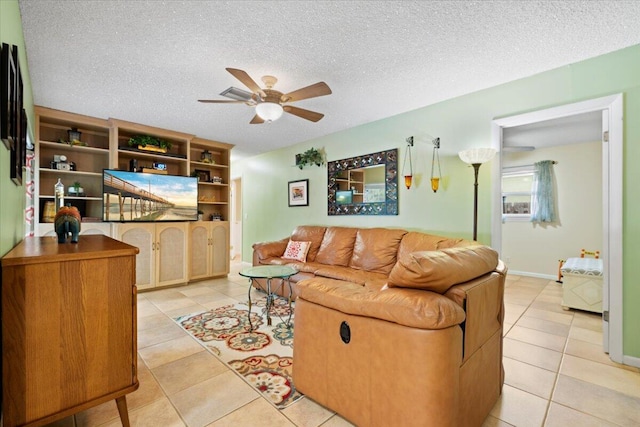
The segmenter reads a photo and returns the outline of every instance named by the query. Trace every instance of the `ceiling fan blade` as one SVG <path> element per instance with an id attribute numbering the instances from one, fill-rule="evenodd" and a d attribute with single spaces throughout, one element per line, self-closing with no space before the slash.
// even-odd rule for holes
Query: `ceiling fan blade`
<path id="1" fill-rule="evenodd" d="M 250 124 L 261 124 L 265 122 L 260 116 L 256 114 L 250 122 Z"/>
<path id="2" fill-rule="evenodd" d="M 324 114 L 288 105 L 283 106 L 284 111 L 302 118 L 313 122 L 317 122 L 323 118 Z"/>
<path id="3" fill-rule="evenodd" d="M 253 92 L 259 94 L 263 98 L 267 96 L 262 89 L 258 85 L 245 71 L 239 69 L 229 68 L 225 69 L 230 73 L 237 79 L 241 82 Z"/>
<path id="4" fill-rule="evenodd" d="M 326 83 L 322 82 L 319 82 L 314 84 L 294 91 L 283 95 L 282 98 L 282 102 L 291 102 L 311 98 L 327 95 L 333 93 Z"/>
<path id="5" fill-rule="evenodd" d="M 247 103 L 247 101 L 233 100 L 198 100 L 198 102 L 207 103 Z"/>

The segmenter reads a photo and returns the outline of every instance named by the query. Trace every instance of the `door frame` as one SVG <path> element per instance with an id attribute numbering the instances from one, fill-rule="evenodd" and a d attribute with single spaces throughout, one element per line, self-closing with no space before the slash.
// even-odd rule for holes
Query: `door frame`
<path id="1" fill-rule="evenodd" d="M 492 215 L 492 245 L 500 254 L 502 247 L 501 192 L 502 147 L 503 129 L 518 126 L 595 111 L 603 111 L 603 126 L 608 125 L 608 142 L 603 139 L 602 160 L 603 210 L 603 260 L 604 264 L 603 279 L 603 311 L 609 313 L 608 322 L 603 315 L 603 345 L 612 360 L 623 364 L 623 239 L 623 95 L 620 93 L 612 95 L 492 120 L 492 147 L 498 152 L 497 161 L 492 162 L 492 193 L 491 197 Z"/>

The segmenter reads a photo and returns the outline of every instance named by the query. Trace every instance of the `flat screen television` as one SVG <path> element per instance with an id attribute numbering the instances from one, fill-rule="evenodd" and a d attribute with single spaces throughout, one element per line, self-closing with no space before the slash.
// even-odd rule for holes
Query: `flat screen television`
<path id="1" fill-rule="evenodd" d="M 163 174 L 145 173 L 104 169 L 103 174 L 103 221 L 132 222 L 187 221 L 196 221 L 198 214 L 198 178 Z"/>

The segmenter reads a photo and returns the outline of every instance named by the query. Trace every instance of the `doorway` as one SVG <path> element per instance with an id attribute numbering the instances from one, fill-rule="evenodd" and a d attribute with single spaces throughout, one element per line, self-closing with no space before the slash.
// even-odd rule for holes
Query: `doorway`
<path id="1" fill-rule="evenodd" d="M 505 129 L 591 112 L 600 111 L 602 116 L 602 221 L 603 225 L 602 236 L 602 257 L 604 262 L 603 281 L 603 347 L 613 361 L 623 364 L 622 327 L 622 199 L 623 131 L 623 111 L 622 94 L 609 96 L 494 120 L 492 124 L 492 147 L 498 151 L 497 161 L 492 163 L 492 246 L 502 255 L 501 185 L 503 136 Z"/>

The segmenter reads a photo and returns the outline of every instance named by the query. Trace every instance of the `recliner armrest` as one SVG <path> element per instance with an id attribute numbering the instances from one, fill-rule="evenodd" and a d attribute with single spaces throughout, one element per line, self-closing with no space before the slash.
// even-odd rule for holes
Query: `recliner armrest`
<path id="1" fill-rule="evenodd" d="M 444 295 L 464 309 L 467 318 L 463 326 L 464 332 L 464 360 L 466 360 L 488 340 L 497 331 L 502 329 L 504 318 L 504 283 L 507 270 L 505 265 L 500 261 L 495 271 L 465 283 L 451 287 Z"/>
<path id="2" fill-rule="evenodd" d="M 354 283 L 332 279 L 316 277 L 297 282 L 297 291 L 298 297 L 313 303 L 349 314 L 380 319 L 410 327 L 433 330 L 438 329 L 444 329 L 462 323 L 465 319 L 465 313 L 455 302 L 444 296 L 430 291 L 401 288 L 388 288 L 381 290 L 373 290 Z"/>

